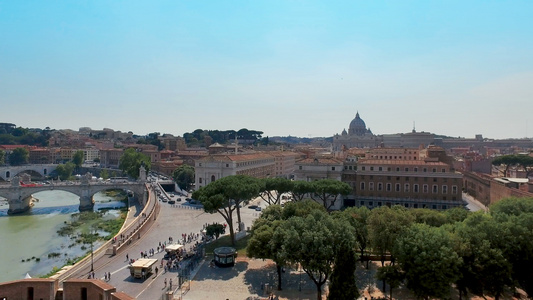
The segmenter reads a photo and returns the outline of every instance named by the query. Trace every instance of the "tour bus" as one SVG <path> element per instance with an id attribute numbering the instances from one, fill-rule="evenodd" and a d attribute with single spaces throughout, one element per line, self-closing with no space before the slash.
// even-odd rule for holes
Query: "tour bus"
<path id="1" fill-rule="evenodd" d="M 152 268 L 155 263 L 159 260 L 155 259 L 148 259 L 142 258 L 133 262 L 129 267 L 131 276 L 135 278 L 139 278 L 144 279 L 148 278 L 153 272 Z"/>
<path id="2" fill-rule="evenodd" d="M 173 258 L 177 256 L 182 256 L 182 250 L 184 246 L 180 244 L 169 244 L 171 245 L 167 245 L 165 248 L 166 253 L 164 257 L 167 259 L 168 258 Z"/>

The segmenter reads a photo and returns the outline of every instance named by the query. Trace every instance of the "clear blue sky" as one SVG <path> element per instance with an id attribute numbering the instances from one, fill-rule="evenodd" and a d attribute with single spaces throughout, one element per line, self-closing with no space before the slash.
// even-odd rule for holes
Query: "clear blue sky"
<path id="1" fill-rule="evenodd" d="M 533 136 L 533 1 L 289 1 L 46 1 L 0 0 L 0 122 L 10 122 L 25 127 L 77 128 L 87 126 L 97 130 L 105 127 L 142 134 L 157 132 L 179 135 L 198 129 L 251 129 L 264 131 L 265 135 L 330 136 L 347 128 L 357 111 L 375 134 L 410 132 L 415 121 L 417 130 L 453 136 L 472 137 L 477 133 L 493 138 Z"/>

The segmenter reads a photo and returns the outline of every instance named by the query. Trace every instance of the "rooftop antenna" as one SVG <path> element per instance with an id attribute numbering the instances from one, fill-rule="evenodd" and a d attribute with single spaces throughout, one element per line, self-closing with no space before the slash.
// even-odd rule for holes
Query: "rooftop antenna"
<path id="1" fill-rule="evenodd" d="M 413 121 L 413 128 L 412 132 L 415 133 L 416 132 L 415 121 Z"/>

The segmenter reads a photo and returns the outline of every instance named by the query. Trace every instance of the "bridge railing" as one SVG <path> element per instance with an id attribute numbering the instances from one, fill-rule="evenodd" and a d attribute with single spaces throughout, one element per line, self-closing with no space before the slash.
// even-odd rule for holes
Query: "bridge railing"
<path id="1" fill-rule="evenodd" d="M 136 238 L 140 238 L 140 232 L 147 223 L 154 220 L 156 216 L 159 211 L 159 207 L 158 203 L 155 199 L 155 194 L 154 196 L 154 200 L 152 200 L 152 194 L 149 194 L 147 204 L 142 211 L 139 217 L 136 218 L 135 221 L 130 223 L 126 227 L 122 232 L 129 232 L 129 234 L 123 235 L 125 237 L 122 239 L 117 238 L 118 244 L 116 245 L 116 249 L 114 249 L 114 254 L 118 253 L 123 247 L 131 243 L 132 240 Z M 151 189 L 147 183 L 147 190 Z M 121 233 L 116 235 L 120 238 Z M 139 224 L 136 226 L 134 225 Z"/>
<path id="2" fill-rule="evenodd" d="M 126 245 L 130 244 L 133 239 L 140 236 L 140 232 L 145 225 L 149 223 L 149 221 L 155 219 L 155 215 L 160 211 L 156 201 L 152 199 L 152 192 L 148 183 L 145 188 L 149 191 L 147 202 L 140 214 L 131 222 L 120 230 L 114 238 L 106 242 L 97 249 L 93 251 L 93 263 L 102 257 L 107 254 L 115 254 Z M 50 278 L 56 278 L 61 283 L 65 280 L 74 276 L 78 272 L 86 268 L 88 268 L 91 262 L 91 255 L 89 255 L 72 266 L 64 268 L 53 276 Z M 84 273 L 76 277 L 83 278 L 88 274 Z M 112 249 L 112 253 L 107 253 L 110 248 Z M 124 236 L 124 239 L 119 239 L 120 235 Z"/>

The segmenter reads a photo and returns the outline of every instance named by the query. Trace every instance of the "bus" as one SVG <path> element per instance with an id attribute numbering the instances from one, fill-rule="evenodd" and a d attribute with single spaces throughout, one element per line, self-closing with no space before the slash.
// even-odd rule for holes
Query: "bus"
<path id="1" fill-rule="evenodd" d="M 159 260 L 155 259 L 150 259 L 142 258 L 133 262 L 129 267 L 130 271 L 130 275 L 135 278 L 140 278 L 144 280 L 145 279 L 149 277 L 153 272 L 152 268 L 155 263 Z"/>

